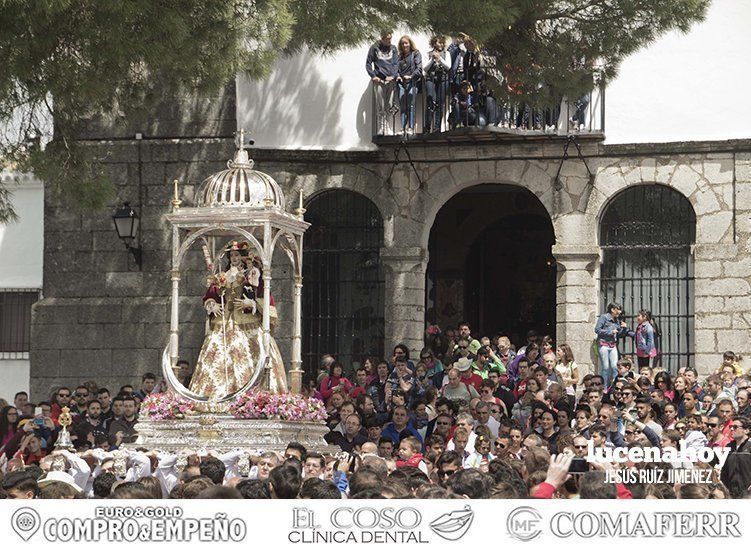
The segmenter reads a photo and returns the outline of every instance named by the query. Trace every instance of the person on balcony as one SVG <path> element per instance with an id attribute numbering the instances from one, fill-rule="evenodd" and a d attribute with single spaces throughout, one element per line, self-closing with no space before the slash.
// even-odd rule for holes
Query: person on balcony
<path id="1" fill-rule="evenodd" d="M 452 41 L 447 50 L 451 59 L 450 80 L 450 92 L 452 96 L 460 91 L 461 83 L 466 79 L 464 65 L 464 55 L 467 51 L 464 42 L 470 37 L 463 33 L 459 33 Z"/>
<path id="2" fill-rule="evenodd" d="M 398 75 L 398 53 L 396 47 L 391 43 L 392 37 L 392 32 L 384 32 L 379 41 L 370 47 L 366 60 L 366 70 L 372 81 L 375 98 L 375 110 L 377 135 L 385 135 L 389 128 L 388 117 L 395 112 L 390 111 L 394 102 L 395 81 Z"/>
<path id="3" fill-rule="evenodd" d="M 420 90 L 422 71 L 422 55 L 417 49 L 411 37 L 405 35 L 400 38 L 398 49 L 399 54 L 398 65 L 398 74 L 396 79 L 400 102 L 402 130 L 407 134 L 413 134 L 415 122 L 415 106 L 416 96 Z"/>
<path id="4" fill-rule="evenodd" d="M 444 105 L 449 86 L 451 63 L 449 55 L 445 49 L 445 39 L 440 36 L 435 36 L 430 40 L 431 50 L 427 56 L 427 61 L 424 67 L 425 75 L 426 95 L 427 99 L 426 103 L 425 132 L 440 132 L 444 109 Z"/>
<path id="5" fill-rule="evenodd" d="M 465 126 L 474 126 L 477 121 L 477 117 L 473 98 L 472 94 L 473 90 L 472 85 L 467 81 L 463 81 L 460 87 L 460 91 L 456 93 L 452 101 L 453 108 L 452 115 L 452 129 Z"/>

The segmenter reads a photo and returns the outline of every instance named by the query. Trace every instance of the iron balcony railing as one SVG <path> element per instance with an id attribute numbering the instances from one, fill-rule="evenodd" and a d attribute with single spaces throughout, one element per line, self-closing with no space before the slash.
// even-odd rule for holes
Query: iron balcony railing
<path id="1" fill-rule="evenodd" d="M 573 134 L 603 135 L 605 128 L 605 87 L 603 78 L 594 79 L 592 90 L 574 99 L 563 97 L 553 103 L 540 106 L 525 103 L 523 99 L 513 100 L 494 96 L 492 92 L 482 88 L 470 92 L 468 101 L 456 96 L 461 89 L 447 81 L 435 81 L 424 77 L 419 80 L 372 84 L 372 135 L 375 142 L 385 142 L 394 137 L 441 140 L 458 132 L 486 133 L 497 137 L 567 136 Z"/>

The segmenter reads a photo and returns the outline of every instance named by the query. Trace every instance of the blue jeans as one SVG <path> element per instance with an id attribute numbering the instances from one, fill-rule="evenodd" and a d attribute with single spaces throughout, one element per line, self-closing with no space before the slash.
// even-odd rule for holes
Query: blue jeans
<path id="1" fill-rule="evenodd" d="M 599 359 L 600 363 L 600 375 L 602 376 L 605 388 L 608 388 L 617 375 L 617 368 L 618 354 L 617 347 L 612 347 L 601 345 L 598 348 Z"/>
<path id="2" fill-rule="evenodd" d="M 400 82 L 398 85 L 399 98 L 401 109 L 401 116 L 402 128 L 414 128 L 415 122 L 415 99 L 418 92 L 417 86 L 410 81 L 408 82 Z"/>

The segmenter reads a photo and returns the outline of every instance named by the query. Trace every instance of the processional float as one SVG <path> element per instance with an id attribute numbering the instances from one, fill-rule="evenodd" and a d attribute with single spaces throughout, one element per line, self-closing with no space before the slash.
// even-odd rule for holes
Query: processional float
<path id="1" fill-rule="evenodd" d="M 278 184 L 272 177 L 255 169 L 244 143 L 244 131 L 240 130 L 235 159 L 228 161 L 228 168 L 210 176 L 201 183 L 196 193 L 193 207 L 183 207 L 179 195 L 178 180 L 174 180 L 174 196 L 171 202 L 171 212 L 164 215 L 172 231 L 170 336 L 162 356 L 161 370 L 169 388 L 168 394 L 176 405 L 189 405 L 190 409 L 174 418 L 141 418 L 136 427 L 138 439 L 131 447 L 173 451 L 202 448 L 226 451 L 237 448 L 262 451 L 282 451 L 289 442 L 296 441 L 314 449 L 328 450 L 323 436 L 328 430 L 323 422 L 306 420 L 288 421 L 284 417 L 240 418 L 231 409 L 254 391 L 269 391 L 273 337 L 271 304 L 273 256 L 278 249 L 289 258 L 292 270 L 292 318 L 291 357 L 288 381 L 290 394 L 300 394 L 302 379 L 302 352 L 301 345 L 303 236 L 309 225 L 304 219 L 303 195 L 300 191 L 298 207 L 291 213 L 286 210 L 285 197 Z M 200 246 L 209 276 L 220 274 L 224 243 L 229 238 L 245 243 L 260 266 L 260 281 L 266 301 L 258 301 L 266 310 L 262 312 L 262 339 L 257 360 L 247 362 L 252 370 L 249 379 L 236 389 L 218 397 L 190 390 L 174 374 L 180 357 L 181 303 L 181 282 L 185 281 L 186 257 L 191 249 Z"/>

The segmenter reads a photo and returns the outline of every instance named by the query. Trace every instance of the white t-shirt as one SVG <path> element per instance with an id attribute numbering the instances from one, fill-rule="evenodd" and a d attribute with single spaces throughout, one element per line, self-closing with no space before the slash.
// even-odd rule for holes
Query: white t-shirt
<path id="1" fill-rule="evenodd" d="M 564 380 L 568 380 L 572 379 L 573 371 L 578 368 L 577 362 L 573 362 L 569 365 L 558 363 L 554 369 L 561 375 Z M 574 385 L 567 385 L 566 388 L 566 395 L 575 395 Z"/>

